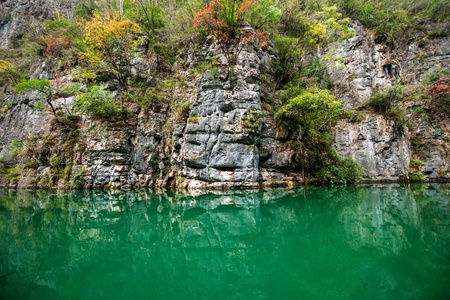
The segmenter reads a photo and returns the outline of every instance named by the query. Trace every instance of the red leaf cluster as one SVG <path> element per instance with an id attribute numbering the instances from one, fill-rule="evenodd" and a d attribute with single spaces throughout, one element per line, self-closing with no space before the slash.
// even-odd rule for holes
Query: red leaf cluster
<path id="1" fill-rule="evenodd" d="M 70 47 L 70 42 L 68 38 L 63 36 L 52 36 L 48 38 L 47 43 L 47 47 L 45 50 L 45 52 L 53 56 L 57 57 L 61 57 L 63 54 L 63 50 Z"/>
<path id="2" fill-rule="evenodd" d="M 430 90 L 431 94 L 434 99 L 438 98 L 442 98 L 448 96 L 450 96 L 450 75 L 441 74 L 440 78 L 438 79 L 436 83 L 432 85 Z"/>
<path id="3" fill-rule="evenodd" d="M 263 48 L 268 47 L 268 42 L 266 37 L 262 31 L 258 30 L 248 34 L 245 34 L 239 31 L 238 25 L 238 19 L 243 18 L 242 14 L 244 13 L 247 8 L 253 5 L 258 5 L 257 0 L 244 0 L 236 11 L 233 16 L 234 20 L 230 23 L 229 18 L 226 14 L 229 13 L 225 4 L 218 0 L 209 3 L 207 7 L 199 11 L 195 16 L 193 22 L 193 27 L 196 29 L 201 30 L 213 35 L 218 41 L 220 47 L 226 56 L 229 64 L 233 64 L 237 56 L 245 45 L 250 44 Z M 230 24 L 237 24 L 234 27 Z"/>

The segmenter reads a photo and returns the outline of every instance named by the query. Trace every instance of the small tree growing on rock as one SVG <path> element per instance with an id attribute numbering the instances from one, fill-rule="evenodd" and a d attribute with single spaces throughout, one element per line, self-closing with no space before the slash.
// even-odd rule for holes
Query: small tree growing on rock
<path id="1" fill-rule="evenodd" d="M 108 16 L 104 17 L 96 16 L 90 21 L 85 24 L 84 29 L 85 52 L 81 57 L 88 65 L 92 69 L 98 72 L 106 71 L 113 75 L 117 80 L 119 84 L 119 94 L 127 87 L 127 80 L 131 75 L 131 67 L 133 66 L 139 46 L 143 44 L 143 40 L 139 37 L 141 29 L 139 25 L 129 20 L 123 20 L 118 16 L 114 17 Z"/>
<path id="2" fill-rule="evenodd" d="M 39 99 L 44 99 L 51 109 L 53 113 L 57 120 L 57 111 L 52 102 L 54 100 L 57 98 L 56 92 L 49 80 L 43 79 L 31 79 L 20 82 L 16 85 L 15 90 L 16 94 L 21 94 L 30 93 L 34 91 L 39 91 Z"/>
<path id="3" fill-rule="evenodd" d="M 326 90 L 321 90 L 317 88 L 309 88 L 299 95 L 289 100 L 287 104 L 282 107 L 275 115 L 275 119 L 279 122 L 281 129 L 285 131 L 285 135 L 296 137 L 295 145 L 300 156 L 300 160 L 302 164 L 302 174 L 303 180 L 305 183 L 305 167 L 308 163 L 308 151 L 313 149 L 322 143 L 326 137 L 324 135 L 334 119 L 341 113 L 342 102 L 338 100 Z"/>
<path id="4" fill-rule="evenodd" d="M 238 55 L 245 45 L 252 44 L 263 48 L 268 46 L 267 38 L 261 30 L 255 30 L 251 32 L 243 32 L 239 27 L 239 21 L 243 19 L 244 14 L 251 5 L 256 5 L 256 0 L 217 0 L 209 3 L 207 7 L 199 11 L 195 16 L 193 22 L 194 28 L 213 35 L 217 40 L 221 49 L 225 55 L 229 66 L 235 65 Z"/>

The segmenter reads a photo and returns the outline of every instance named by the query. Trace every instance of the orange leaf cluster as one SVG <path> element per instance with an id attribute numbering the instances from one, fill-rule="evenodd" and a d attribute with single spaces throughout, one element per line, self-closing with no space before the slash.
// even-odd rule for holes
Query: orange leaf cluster
<path id="1" fill-rule="evenodd" d="M 246 44 L 250 44 L 249 43 L 259 47 L 265 49 L 268 47 L 268 42 L 267 38 L 264 33 L 260 30 L 256 30 L 251 34 L 242 38 L 242 43 Z"/>
<path id="2" fill-rule="evenodd" d="M 241 4 L 238 10 L 237 9 L 237 14 L 243 13 L 247 8 L 253 5 L 256 5 L 257 4 L 255 0 L 244 0 Z"/>
<path id="3" fill-rule="evenodd" d="M 442 74 L 441 73 L 440 77 L 435 84 L 433 84 L 430 90 L 433 97 L 434 98 L 438 98 L 448 96 L 446 97 L 450 96 L 450 75 Z"/>
<path id="4" fill-rule="evenodd" d="M 45 50 L 45 52 L 51 55 L 56 57 L 58 56 L 62 56 L 63 52 L 63 49 L 69 48 L 71 44 L 68 38 L 63 36 L 52 36 L 48 38 L 47 42 L 47 46 Z"/>
<path id="5" fill-rule="evenodd" d="M 193 28 L 207 31 L 220 30 L 218 29 L 225 25 L 223 21 L 222 21 L 220 16 L 224 8 L 224 5 L 218 1 L 211 1 L 205 9 L 203 9 L 196 13 L 193 20 Z"/>

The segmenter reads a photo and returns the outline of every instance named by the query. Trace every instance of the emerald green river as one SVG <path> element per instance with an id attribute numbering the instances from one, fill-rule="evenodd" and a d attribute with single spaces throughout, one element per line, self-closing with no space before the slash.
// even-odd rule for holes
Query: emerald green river
<path id="1" fill-rule="evenodd" d="M 59 193 L 20 191 L 0 191 L 0 299 L 329 299 L 450 299 L 450 184 L 425 184 L 416 186 L 389 184 L 356 187 L 252 190 L 248 191 L 207 191 L 197 192 L 175 191 L 92 191 Z"/>

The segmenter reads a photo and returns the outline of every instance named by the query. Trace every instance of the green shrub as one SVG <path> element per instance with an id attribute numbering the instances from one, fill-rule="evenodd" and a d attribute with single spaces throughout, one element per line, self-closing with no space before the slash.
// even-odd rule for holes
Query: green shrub
<path id="1" fill-rule="evenodd" d="M 177 107 L 177 114 L 179 117 L 179 118 L 184 120 L 188 118 L 190 110 L 189 103 L 187 102 L 181 102 Z"/>
<path id="2" fill-rule="evenodd" d="M 71 173 L 70 178 L 70 183 L 71 187 L 75 189 L 79 189 L 83 187 L 84 179 L 84 177 L 86 174 L 85 170 L 80 167 L 75 172 Z"/>
<path id="3" fill-rule="evenodd" d="M 219 69 L 215 67 L 212 67 L 210 70 L 210 72 L 212 79 L 216 79 L 217 76 L 219 72 Z"/>
<path id="4" fill-rule="evenodd" d="M 30 79 L 21 82 L 16 85 L 15 90 L 16 93 L 21 94 L 28 93 L 36 90 L 40 92 L 40 93 L 44 93 L 52 88 L 49 81 L 45 79 Z"/>
<path id="5" fill-rule="evenodd" d="M 33 169 L 37 169 L 39 167 L 39 163 L 35 160 L 30 160 L 26 162 L 23 166 L 24 168 Z"/>
<path id="6" fill-rule="evenodd" d="M 82 112 L 90 115 L 94 117 L 106 118 L 114 116 L 121 112 L 115 101 L 114 96 L 110 91 L 106 90 L 104 86 L 99 85 L 95 85 L 90 88 L 88 93 L 83 94 L 76 99 L 75 106 L 76 109 Z"/>
<path id="7" fill-rule="evenodd" d="M 56 168 L 60 165 L 61 161 L 61 157 L 60 157 L 54 156 L 56 157 L 51 157 L 50 160 L 50 166 L 54 168 Z"/>
<path id="8" fill-rule="evenodd" d="M 22 74 L 18 71 L 16 67 L 11 61 L 7 60 L 0 59 L 0 84 L 2 85 L 5 83 L 10 83 L 15 84 L 22 79 Z"/>
<path id="9" fill-rule="evenodd" d="M 23 146 L 23 142 L 19 141 L 12 141 L 9 146 L 8 149 L 10 152 L 13 152 L 17 154 L 20 152 L 24 145 Z"/>
<path id="10" fill-rule="evenodd" d="M 379 113 L 390 119 L 395 121 L 397 127 L 402 128 L 406 123 L 406 111 L 399 103 L 405 99 L 405 92 L 403 86 L 397 85 L 378 92 L 373 95 L 369 101 L 368 105 L 375 110 L 375 112 Z"/>
<path id="11" fill-rule="evenodd" d="M 427 165 L 427 163 L 423 161 L 416 159 L 411 159 L 410 162 L 408 173 L 409 177 L 409 181 L 414 182 L 422 182 L 427 181 L 427 177 L 424 175 L 420 169 L 421 166 Z"/>
<path id="12" fill-rule="evenodd" d="M 85 0 L 85 1 L 78 3 L 78 4 L 74 13 L 75 17 L 80 19 L 89 20 L 93 18 L 95 14 L 96 9 L 98 9 L 98 6 L 96 5 L 94 0 Z"/>
<path id="13" fill-rule="evenodd" d="M 410 1 L 402 0 L 387 0 L 383 1 L 373 0 L 340 0 L 338 2 L 342 12 L 351 18 L 360 20 L 365 26 L 371 28 L 378 34 L 384 34 L 389 37 L 394 39 L 403 37 L 402 34 L 407 28 L 418 28 L 424 31 L 428 31 L 430 27 L 435 28 L 435 24 L 428 26 L 430 23 L 443 22 L 444 26 L 446 21 L 448 22 L 450 18 L 449 16 L 450 6 L 449 2 L 445 0 L 433 0 L 435 1 L 421 0 Z M 448 27 L 447 29 L 438 30 L 440 34 L 448 34 Z"/>
<path id="14" fill-rule="evenodd" d="M 369 104 L 375 111 L 383 114 L 387 114 L 388 110 L 392 108 L 396 104 L 404 99 L 405 93 L 402 86 L 395 86 L 376 92 L 371 98 Z"/>
<path id="15" fill-rule="evenodd" d="M 309 141 L 313 143 L 318 139 L 321 132 L 326 131 L 331 124 L 337 117 L 340 113 L 342 105 L 341 101 L 336 99 L 328 90 L 323 90 L 316 88 L 309 88 L 297 96 L 290 99 L 287 104 L 280 108 L 280 109 L 274 116 L 279 123 L 280 128 L 287 131 L 285 132 L 298 134 L 300 128 L 302 129 L 300 139 L 304 142 Z"/>
<path id="16" fill-rule="evenodd" d="M 259 119 L 267 114 L 264 112 L 257 111 L 253 110 L 249 110 L 241 117 L 242 121 L 242 126 L 250 129 L 254 129 L 258 128 L 259 124 Z"/>
<path id="17" fill-rule="evenodd" d="M 276 35 L 273 41 L 274 45 L 274 50 L 276 58 L 272 62 L 271 70 L 273 73 L 276 80 L 276 87 L 279 88 L 287 84 L 292 78 L 296 72 L 299 67 L 299 62 L 298 58 L 301 54 L 300 52 L 301 48 L 299 45 L 299 39 L 288 37 L 284 37 Z"/>
<path id="18" fill-rule="evenodd" d="M 362 166 L 349 157 L 345 158 L 341 158 L 336 155 L 333 160 L 328 160 L 325 164 L 314 176 L 312 180 L 313 184 L 334 185 L 345 185 L 359 183 L 363 179 L 366 174 Z"/>

